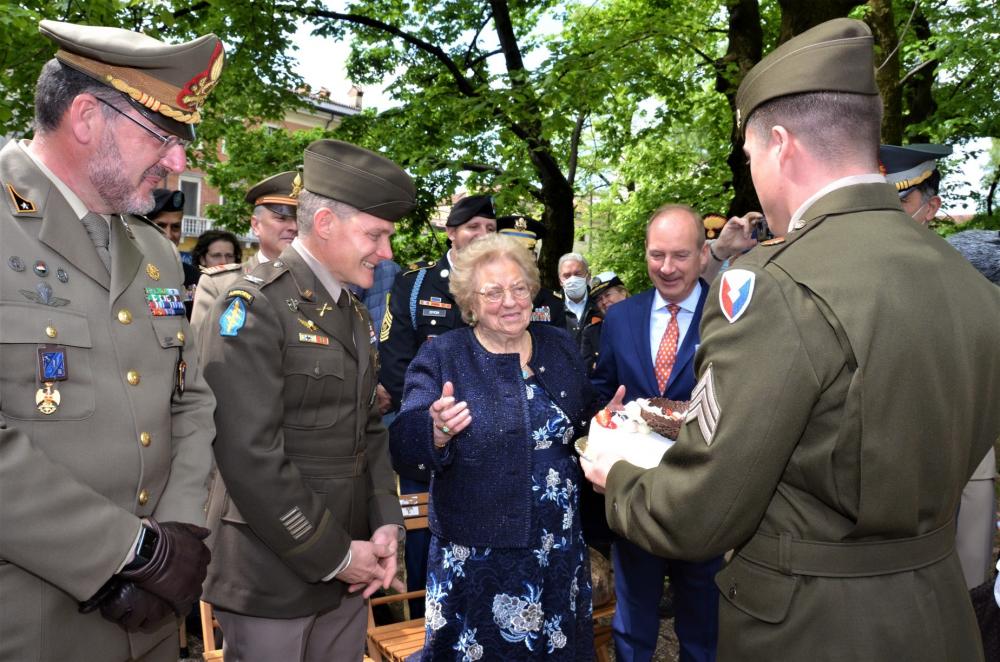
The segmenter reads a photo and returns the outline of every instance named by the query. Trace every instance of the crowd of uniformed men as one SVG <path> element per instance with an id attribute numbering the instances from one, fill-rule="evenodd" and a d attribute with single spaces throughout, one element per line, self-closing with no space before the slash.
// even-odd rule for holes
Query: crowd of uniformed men
<path id="1" fill-rule="evenodd" d="M 34 137 L 8 143 L 0 153 L 0 238 L 0 660 L 177 660 L 176 620 L 200 595 L 215 606 L 229 660 L 357 660 L 364 654 L 364 599 L 396 582 L 397 545 L 404 539 L 398 493 L 427 491 L 433 478 L 425 466 L 404 466 L 389 459 L 386 426 L 402 401 L 407 367 L 425 342 L 465 324 L 448 285 L 455 255 L 489 232 L 509 233 L 533 251 L 545 225 L 520 214 L 498 214 L 489 195 L 468 195 L 454 204 L 446 221 L 447 252 L 402 272 L 391 262 L 393 224 L 416 206 L 414 182 L 397 164 L 374 152 L 331 139 L 308 145 L 301 170 L 268 176 L 246 193 L 260 249 L 249 260 L 203 270 L 186 320 L 184 272 L 176 250 L 147 214 L 180 211 L 173 193 L 158 188 L 166 175 L 183 171 L 202 105 L 223 72 L 224 49 L 214 34 L 174 46 L 125 30 L 42 21 L 39 30 L 58 47 L 38 78 Z M 558 261 L 560 295 L 543 288 L 533 302 L 531 321 L 567 329 L 578 343 L 603 407 L 623 384 L 627 398 L 663 396 L 691 402 L 679 440 L 656 469 L 642 470 L 605 451 L 580 460 L 597 492 L 583 495 L 595 545 L 612 542 L 618 604 L 613 629 L 618 660 L 650 660 L 655 649 L 664 576 L 673 587 L 682 660 L 979 660 L 983 655 L 967 589 L 988 579 L 995 462 L 990 451 L 1000 429 L 1000 292 L 924 224 L 938 212 L 936 147 L 885 147 L 877 160 L 881 104 L 874 78 L 871 35 L 863 23 L 842 18 L 821 25 L 781 45 L 749 72 L 736 97 L 736 121 L 763 211 L 704 226 L 715 241 L 707 243 L 697 211 L 671 204 L 652 212 L 644 246 L 651 289 L 631 297 L 615 273 L 592 274 L 585 256 L 571 252 Z M 410 588 L 423 588 L 428 540 L 417 531 L 404 538 Z M 955 552 L 955 516 L 967 481 L 966 527 L 969 551 Z"/>

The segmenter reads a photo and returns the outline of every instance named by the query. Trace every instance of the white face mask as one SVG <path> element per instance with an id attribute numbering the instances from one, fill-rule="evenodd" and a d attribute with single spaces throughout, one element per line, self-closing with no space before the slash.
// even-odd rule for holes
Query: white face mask
<path id="1" fill-rule="evenodd" d="M 563 286 L 563 291 L 567 297 L 575 301 L 582 299 L 587 291 L 587 282 L 585 278 L 578 276 L 572 276 L 564 281 Z"/>

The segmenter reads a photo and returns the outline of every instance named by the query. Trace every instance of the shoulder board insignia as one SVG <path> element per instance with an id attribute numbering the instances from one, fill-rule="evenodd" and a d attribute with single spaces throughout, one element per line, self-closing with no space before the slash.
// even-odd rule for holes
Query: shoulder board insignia
<path id="1" fill-rule="evenodd" d="M 780 237 L 775 237 L 761 242 L 761 246 L 771 246 L 778 245 L 785 242 L 785 237 L 784 236 Z"/>
<path id="2" fill-rule="evenodd" d="M 245 325 L 246 319 L 246 309 L 241 298 L 234 298 L 221 316 L 219 322 L 221 336 L 236 337 L 240 329 Z"/>
<path id="3" fill-rule="evenodd" d="M 420 262 L 411 263 L 408 267 L 409 270 L 403 273 L 403 275 L 413 274 L 422 270 L 430 268 L 436 265 L 436 261 L 428 263 Z"/>
<path id="4" fill-rule="evenodd" d="M 264 279 L 250 274 L 246 274 L 243 278 L 247 281 L 259 285 L 264 283 Z"/>
<path id="5" fill-rule="evenodd" d="M 12 185 L 8 184 L 7 189 L 17 214 L 30 214 L 37 213 L 36 205 L 31 201 L 25 198 L 16 191 Z"/>
<path id="6" fill-rule="evenodd" d="M 562 293 L 558 291 L 551 291 L 552 295 L 557 298 L 561 300 L 563 297 Z"/>
<path id="7" fill-rule="evenodd" d="M 230 264 L 219 265 L 208 267 L 200 267 L 201 272 L 206 275 L 214 275 L 234 271 L 240 269 L 243 265 L 239 263 L 228 263 Z"/>
<path id="8" fill-rule="evenodd" d="M 719 295 L 719 302 L 723 313 L 730 323 L 737 321 L 747 310 L 752 297 L 755 281 L 755 273 L 746 269 L 732 268 L 723 272 Z"/>
<path id="9" fill-rule="evenodd" d="M 230 289 L 226 295 L 226 299 L 231 299 L 235 297 L 238 297 L 244 300 L 248 306 L 252 303 L 254 299 L 254 295 L 243 289 Z"/>
<path id="10" fill-rule="evenodd" d="M 381 343 L 388 342 L 393 319 L 391 311 L 387 306 L 382 322 L 380 330 L 379 341 Z"/>

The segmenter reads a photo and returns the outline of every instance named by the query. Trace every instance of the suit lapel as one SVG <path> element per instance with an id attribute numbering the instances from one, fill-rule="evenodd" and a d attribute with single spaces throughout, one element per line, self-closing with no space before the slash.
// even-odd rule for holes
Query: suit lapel
<path id="1" fill-rule="evenodd" d="M 684 372 L 688 364 L 693 360 L 697 346 L 700 342 L 699 325 L 705 301 L 706 301 L 709 287 L 705 281 L 698 279 L 701 290 L 694 314 L 684 339 L 678 350 L 664 393 L 669 392 L 674 383 Z"/>
<path id="2" fill-rule="evenodd" d="M 644 382 L 645 392 L 650 393 L 657 393 L 658 391 L 653 361 L 650 351 L 651 344 L 650 331 L 651 310 L 654 290 L 650 289 L 634 297 L 638 309 L 634 315 L 628 316 L 632 329 L 632 338 L 637 351 L 640 372 Z"/>
<path id="3" fill-rule="evenodd" d="M 125 221 L 121 218 L 111 217 L 111 254 L 112 258 L 111 267 L 111 300 L 115 301 L 129 286 L 134 280 L 140 265 L 143 260 L 143 254 L 137 245 L 134 239 L 126 229 Z M 158 269 L 160 265 L 152 265 Z"/>

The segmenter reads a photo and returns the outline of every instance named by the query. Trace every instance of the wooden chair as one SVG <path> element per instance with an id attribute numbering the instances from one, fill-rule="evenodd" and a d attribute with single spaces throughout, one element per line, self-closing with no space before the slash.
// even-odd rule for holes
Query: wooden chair
<path id="1" fill-rule="evenodd" d="M 219 623 L 214 617 L 212 605 L 204 601 L 200 601 L 200 612 L 202 627 L 202 633 L 204 646 L 203 653 L 203 660 L 206 662 L 223 662 L 223 650 L 217 647 L 215 632 L 219 629 Z"/>
<path id="2" fill-rule="evenodd" d="M 381 626 L 375 624 L 373 610 L 375 606 L 425 597 L 424 589 L 369 599 L 368 609 L 367 654 L 375 662 L 401 662 L 424 647 L 425 623 L 423 618 L 413 619 Z M 400 495 L 400 504 L 403 510 L 404 524 L 407 531 L 428 527 L 427 510 L 430 496 L 426 493 Z M 616 601 L 612 600 L 609 604 L 596 608 L 593 613 L 595 658 L 598 662 L 609 662 L 608 648 L 611 641 L 611 626 L 597 624 L 601 620 L 614 615 Z"/>

